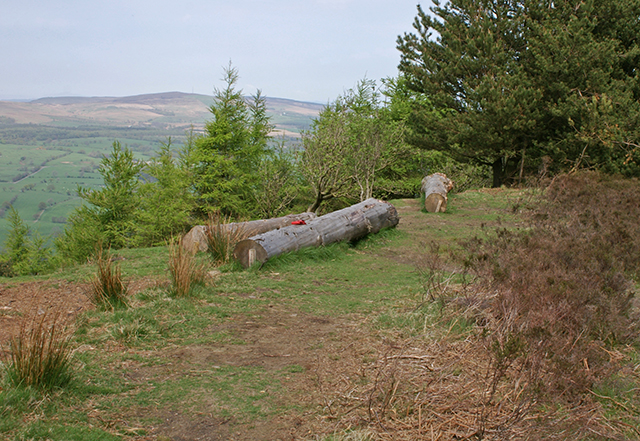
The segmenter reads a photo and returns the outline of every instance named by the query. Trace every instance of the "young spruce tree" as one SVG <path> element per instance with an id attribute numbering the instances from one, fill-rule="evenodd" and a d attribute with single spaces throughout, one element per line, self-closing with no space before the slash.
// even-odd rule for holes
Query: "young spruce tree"
<path id="1" fill-rule="evenodd" d="M 187 138 L 178 154 L 177 158 L 173 157 L 171 137 L 162 145 L 158 154 L 149 161 L 144 170 L 148 179 L 140 185 L 139 191 L 140 197 L 140 204 L 137 216 L 139 221 L 136 236 L 136 244 L 144 246 L 162 245 L 173 236 L 183 235 L 191 227 L 191 216 L 195 206 L 195 199 L 191 189 L 193 177 L 191 159 L 194 139 L 192 131 L 187 134 Z"/>
<path id="2" fill-rule="evenodd" d="M 103 157 L 99 170 L 105 185 L 99 189 L 78 188 L 78 195 L 87 202 L 70 215 L 65 233 L 56 240 L 56 247 L 64 258 L 74 261 L 81 261 L 94 253 L 97 244 L 101 243 L 104 248 L 120 248 L 132 246 L 135 242 L 135 238 L 137 227 L 137 212 L 140 200 L 138 175 L 144 166 L 141 162 L 136 161 L 131 150 L 114 140 L 112 154 Z"/>
<path id="3" fill-rule="evenodd" d="M 223 89 L 215 89 L 215 100 L 210 109 L 214 118 L 206 123 L 204 135 L 196 139 L 194 152 L 195 174 L 194 184 L 196 193 L 198 211 L 202 214 L 217 212 L 231 216 L 240 216 L 249 214 L 252 210 L 248 203 L 252 199 L 251 194 L 256 185 L 255 172 L 263 156 L 267 151 L 267 143 L 272 126 L 266 111 L 266 101 L 259 90 L 249 104 L 242 94 L 242 90 L 237 90 L 238 70 L 230 65 L 225 70 L 224 80 L 227 86 Z"/>

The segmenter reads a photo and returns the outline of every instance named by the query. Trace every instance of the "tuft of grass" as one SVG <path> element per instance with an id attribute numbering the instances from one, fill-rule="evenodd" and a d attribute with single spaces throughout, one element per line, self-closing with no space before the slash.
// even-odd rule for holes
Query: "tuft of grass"
<path id="1" fill-rule="evenodd" d="M 158 333 L 140 318 L 135 318 L 130 321 L 122 320 L 112 329 L 112 336 L 126 344 L 132 344 L 138 340 L 156 335 Z"/>
<path id="2" fill-rule="evenodd" d="M 285 368 L 286 372 L 291 373 L 301 373 L 305 372 L 306 369 L 302 366 L 295 364 L 291 365 L 290 365 Z"/>
<path id="3" fill-rule="evenodd" d="M 114 264 L 109 252 L 105 252 L 100 245 L 95 255 L 95 262 L 97 266 L 97 272 L 92 281 L 92 290 L 90 296 L 90 300 L 97 306 L 106 310 L 113 310 L 128 307 L 127 290 L 122 278 L 120 267 Z"/>
<path id="4" fill-rule="evenodd" d="M 51 389 L 65 386 L 72 379 L 72 353 L 69 343 L 69 334 L 61 323 L 59 312 L 50 319 L 48 314 L 44 313 L 38 317 L 37 315 L 31 320 L 24 320 L 17 336 L 11 339 L 6 371 L 8 382 L 17 387 L 35 387 L 43 389 Z"/>
<path id="5" fill-rule="evenodd" d="M 197 261 L 195 255 L 188 251 L 177 242 L 169 246 L 169 260 L 168 265 L 172 283 L 172 293 L 177 297 L 185 297 L 192 293 L 194 287 L 203 284 L 206 276 L 205 272 L 206 270 L 205 266 Z"/>
<path id="6" fill-rule="evenodd" d="M 248 237 L 246 230 L 241 224 L 230 224 L 230 217 L 217 214 L 211 214 L 205 232 L 209 254 L 211 258 L 215 263 L 220 265 L 230 263 L 233 258 L 233 251 L 237 243 Z"/>

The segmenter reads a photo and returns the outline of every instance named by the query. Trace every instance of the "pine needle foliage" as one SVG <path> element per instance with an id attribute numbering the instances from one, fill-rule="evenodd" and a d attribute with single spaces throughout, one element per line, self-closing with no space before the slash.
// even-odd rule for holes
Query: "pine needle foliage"
<path id="1" fill-rule="evenodd" d="M 194 187 L 197 200 L 197 210 L 202 213 L 221 211 L 226 214 L 239 215 L 246 215 L 250 209 L 245 202 L 250 199 L 255 187 L 258 183 L 255 171 L 268 150 L 269 133 L 274 129 L 267 112 L 266 99 L 259 90 L 250 100 L 246 100 L 242 91 L 236 88 L 239 80 L 238 70 L 230 64 L 224 70 L 224 81 L 227 87 L 214 90 L 214 102 L 210 108 L 213 118 L 205 123 L 204 135 L 196 139 L 193 159 L 195 176 Z"/>
<path id="2" fill-rule="evenodd" d="M 411 143 L 417 147 L 441 151 L 457 160 L 491 167 L 494 187 L 512 183 L 526 174 L 533 175 L 547 162 L 552 172 L 593 168 L 609 173 L 639 176 L 638 118 L 640 106 L 637 84 L 638 49 L 637 36 L 640 31 L 640 0 L 619 0 L 597 1 L 451 0 L 444 2 L 435 2 L 428 13 L 419 5 L 413 31 L 397 37 L 397 47 L 401 53 L 399 71 L 418 100 L 413 103 L 409 120 Z"/>

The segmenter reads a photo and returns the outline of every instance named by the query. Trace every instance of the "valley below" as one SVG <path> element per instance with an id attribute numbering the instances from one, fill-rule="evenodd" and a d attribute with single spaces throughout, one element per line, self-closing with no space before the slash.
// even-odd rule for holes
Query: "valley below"
<path id="1" fill-rule="evenodd" d="M 56 235 L 62 232 L 69 213 L 81 204 L 81 200 L 76 193 L 77 187 L 96 188 L 102 185 L 102 177 L 97 171 L 103 156 L 109 152 L 115 140 L 131 149 L 138 160 L 148 161 L 169 137 L 174 147 L 179 148 L 191 128 L 197 133 L 203 130 L 205 122 L 212 117 L 209 107 L 213 102 L 213 96 L 172 92 L 125 97 L 71 97 L 43 98 L 28 102 L 0 101 L 0 243 L 4 242 L 7 229 L 6 213 L 10 206 L 14 207 L 31 228 L 44 236 Z M 321 104 L 267 97 L 267 111 L 275 128 L 272 135 L 275 140 L 285 139 L 288 144 L 295 144 L 299 138 L 301 131 L 307 129 L 322 108 Z"/>

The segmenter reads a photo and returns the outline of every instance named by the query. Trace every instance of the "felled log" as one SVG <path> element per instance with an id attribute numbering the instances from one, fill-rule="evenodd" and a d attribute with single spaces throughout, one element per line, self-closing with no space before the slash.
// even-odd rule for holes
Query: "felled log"
<path id="1" fill-rule="evenodd" d="M 244 237 L 248 237 L 263 233 L 289 225 L 293 222 L 299 220 L 310 221 L 316 217 L 315 213 L 305 212 L 306 213 L 293 214 L 277 218 L 258 220 L 243 222 L 224 224 L 220 226 L 233 231 L 237 229 L 242 229 L 244 233 Z M 184 248 L 192 253 L 199 251 L 204 252 L 208 250 L 207 237 L 207 225 L 199 225 L 194 227 L 182 238 L 181 243 Z"/>
<path id="2" fill-rule="evenodd" d="M 447 193 L 454 188 L 454 184 L 444 173 L 435 173 L 424 178 L 423 177 L 421 190 L 425 195 L 425 209 L 429 212 L 445 212 L 447 204 Z"/>
<path id="3" fill-rule="evenodd" d="M 292 225 L 250 237 L 238 243 L 234 250 L 234 257 L 245 267 L 250 267 L 255 261 L 263 263 L 274 256 L 308 247 L 317 247 L 341 241 L 347 241 L 361 238 L 370 233 L 376 233 L 387 227 L 393 227 L 398 224 L 399 218 L 395 207 L 387 202 L 372 198 L 356 205 L 315 218 L 304 225 Z"/>

